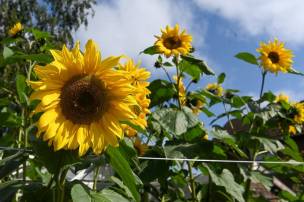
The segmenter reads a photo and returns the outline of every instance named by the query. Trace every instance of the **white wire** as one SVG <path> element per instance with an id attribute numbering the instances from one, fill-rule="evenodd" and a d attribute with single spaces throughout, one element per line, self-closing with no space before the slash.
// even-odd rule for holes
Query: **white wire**
<path id="1" fill-rule="evenodd" d="M 209 162 L 228 163 L 241 163 L 250 164 L 254 163 L 261 164 L 283 164 L 300 165 L 304 165 L 304 162 L 294 161 L 293 160 L 289 161 L 258 161 L 240 160 L 227 160 L 209 159 L 197 159 L 179 158 L 170 158 L 152 157 L 138 157 L 139 159 L 154 160 L 174 161 L 183 161 L 202 162 Z"/>

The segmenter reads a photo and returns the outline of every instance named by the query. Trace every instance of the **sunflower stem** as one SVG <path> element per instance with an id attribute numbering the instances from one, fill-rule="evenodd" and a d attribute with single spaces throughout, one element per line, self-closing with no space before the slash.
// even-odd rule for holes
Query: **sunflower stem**
<path id="1" fill-rule="evenodd" d="M 176 57 L 178 56 L 174 57 L 173 61 L 176 67 L 176 71 L 177 83 L 176 87 L 177 93 L 177 97 L 179 109 L 181 109 L 180 95 L 179 92 L 180 78 L 180 74 L 178 66 L 179 65 L 178 62 L 178 57 Z"/>
<path id="2" fill-rule="evenodd" d="M 194 201 L 198 201 L 197 197 L 196 196 L 196 188 L 194 178 L 193 179 L 192 166 L 191 164 L 188 160 L 187 163 L 188 169 L 190 180 L 191 189 L 190 192 L 191 190 L 192 200 Z"/>
<path id="3" fill-rule="evenodd" d="M 262 70 L 262 80 L 260 92 L 260 99 L 262 97 L 264 88 L 266 73 L 267 75 L 267 71 Z"/>
<path id="4" fill-rule="evenodd" d="M 97 186 L 99 174 L 101 167 L 102 166 L 97 166 L 95 170 L 94 180 L 93 185 L 93 191 L 97 191 Z"/>
<path id="5" fill-rule="evenodd" d="M 171 79 L 169 74 L 167 70 L 163 67 L 162 68 L 166 74 L 167 77 L 169 81 L 173 84 L 172 79 Z"/>
<path id="6" fill-rule="evenodd" d="M 229 116 L 230 111 L 227 110 L 226 105 L 223 101 L 223 105 L 226 116 L 227 114 L 227 119 L 231 128 L 232 132 L 233 134 L 234 132 L 234 128 L 230 118 L 230 114 Z"/>

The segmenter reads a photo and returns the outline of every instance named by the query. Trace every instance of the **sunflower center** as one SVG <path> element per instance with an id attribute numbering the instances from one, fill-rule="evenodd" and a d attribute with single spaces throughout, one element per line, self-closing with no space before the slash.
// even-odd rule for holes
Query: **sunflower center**
<path id="1" fill-rule="evenodd" d="M 65 118 L 71 121 L 75 124 L 89 124 L 100 119 L 102 115 L 106 108 L 106 90 L 102 81 L 93 76 L 89 75 L 79 75 L 70 79 L 64 86 L 61 91 L 61 99 L 60 103 L 63 115 L 65 116 Z"/>
<path id="2" fill-rule="evenodd" d="M 268 57 L 271 61 L 273 63 L 278 63 L 280 59 L 279 54 L 276 52 L 272 52 L 274 51 L 270 52 L 269 51 Z"/>
<path id="3" fill-rule="evenodd" d="M 169 49 L 175 49 L 181 47 L 182 41 L 178 38 L 180 37 L 173 36 L 171 37 L 169 37 L 164 40 L 164 46 Z"/>

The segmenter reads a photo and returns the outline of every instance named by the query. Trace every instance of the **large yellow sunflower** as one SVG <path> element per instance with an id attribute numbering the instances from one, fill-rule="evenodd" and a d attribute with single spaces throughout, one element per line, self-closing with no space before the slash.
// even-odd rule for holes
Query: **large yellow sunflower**
<path id="1" fill-rule="evenodd" d="M 54 150 L 65 149 L 79 149 L 79 155 L 82 156 L 91 148 L 95 154 L 100 154 L 108 145 L 117 146 L 119 139 L 123 137 L 123 132 L 120 121 L 136 119 L 137 117 L 132 108 L 137 105 L 136 98 L 136 88 L 132 85 L 127 71 L 117 69 L 120 58 L 112 56 L 102 60 L 101 56 L 96 44 L 92 40 L 88 40 L 83 54 L 79 48 L 79 43 L 70 51 L 64 45 L 61 51 L 57 50 L 50 50 L 55 60 L 46 66 L 36 66 L 34 70 L 40 80 L 29 82 L 35 91 L 31 96 L 31 100 L 37 99 L 42 100 L 35 110 L 44 112 L 38 122 L 38 135 L 43 134 L 43 140 L 47 141 L 54 146 Z"/>
<path id="2" fill-rule="evenodd" d="M 10 29 L 8 32 L 10 36 L 14 36 L 23 29 L 23 27 L 21 23 L 19 22 L 18 22 L 11 28 Z"/>
<path id="3" fill-rule="evenodd" d="M 179 26 L 177 23 L 173 29 L 168 26 L 167 25 L 165 30 L 161 29 L 162 35 L 160 36 L 154 36 L 158 39 L 155 43 L 156 48 L 159 53 L 162 53 L 167 57 L 174 55 L 176 56 L 180 54 L 184 55 L 188 54 L 191 48 L 192 36 L 186 33 L 184 29 L 180 34 L 179 31 Z"/>
<path id="4" fill-rule="evenodd" d="M 289 71 L 291 68 L 293 61 L 292 59 L 293 57 L 292 51 L 284 48 L 284 42 L 279 42 L 276 38 L 273 42 L 269 42 L 268 44 L 262 42 L 257 50 L 260 54 L 259 58 L 261 62 L 262 67 L 267 71 L 269 71 L 273 73 L 277 73 L 280 71 L 285 73 Z"/>
<path id="5" fill-rule="evenodd" d="M 119 65 L 119 69 L 126 71 L 132 86 L 136 88 L 135 97 L 136 100 L 138 104 L 138 106 L 134 106 L 133 105 L 132 110 L 137 116 L 137 118 L 131 120 L 131 124 L 132 123 L 142 128 L 146 128 L 147 126 L 146 115 L 151 112 L 150 111 L 149 109 L 150 101 L 147 96 L 151 93 L 150 92 L 146 87 L 150 84 L 147 81 L 150 76 L 151 73 L 146 70 L 145 68 L 141 68 L 139 64 L 135 64 L 133 60 L 129 60 L 123 65 Z M 125 133 L 128 137 L 132 137 L 136 135 L 137 131 L 133 129 L 133 128 L 129 126 L 124 124 L 123 126 Z"/>

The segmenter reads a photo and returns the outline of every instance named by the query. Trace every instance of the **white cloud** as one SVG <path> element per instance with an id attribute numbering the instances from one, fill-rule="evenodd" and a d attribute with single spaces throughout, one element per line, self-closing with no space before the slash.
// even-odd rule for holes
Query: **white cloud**
<path id="1" fill-rule="evenodd" d="M 114 1 L 101 1 L 98 5 L 94 7 L 95 12 L 95 16 L 89 20 L 89 24 L 87 28 L 81 27 L 75 34 L 75 39 L 79 39 L 83 45 L 89 38 L 93 39 L 101 46 L 102 54 L 106 56 L 113 55 L 119 55 L 124 54 L 141 61 L 146 65 L 152 67 L 154 59 L 151 56 L 139 55 L 139 52 L 152 45 L 155 40 L 154 35 L 160 35 L 160 28 L 164 28 L 167 24 L 172 26 L 178 23 L 190 33 L 194 35 L 194 43 L 199 44 L 203 43 L 203 39 L 205 28 L 203 21 L 199 25 L 193 24 L 193 13 L 191 10 L 190 5 L 185 2 L 155 0 L 151 1 L 145 0 L 116 0 Z"/>
<path id="2" fill-rule="evenodd" d="M 212 0 L 194 0 L 198 6 L 204 10 L 207 10 L 216 13 L 229 20 L 236 23 L 243 29 L 237 30 L 240 31 L 244 30 L 248 33 L 254 36 L 260 34 L 266 34 L 272 37 L 277 37 L 294 45 L 299 44 L 304 45 L 304 21 L 303 19 L 304 1 L 300 0 L 294 0 L 290 1 L 284 0 Z"/>

